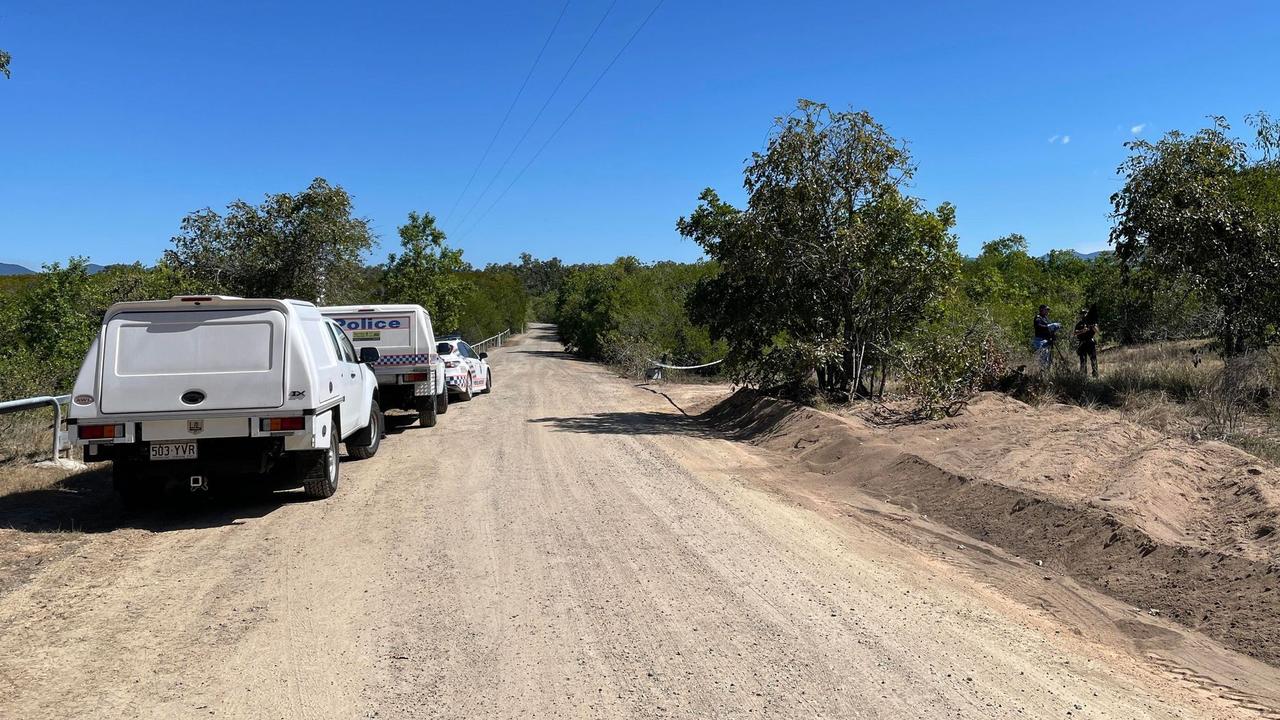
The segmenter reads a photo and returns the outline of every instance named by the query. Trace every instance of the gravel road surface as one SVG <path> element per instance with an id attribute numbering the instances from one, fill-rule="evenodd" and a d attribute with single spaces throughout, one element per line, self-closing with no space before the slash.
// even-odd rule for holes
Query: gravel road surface
<path id="1" fill-rule="evenodd" d="M 435 429 L 401 424 L 372 460 L 343 463 L 340 492 L 328 501 L 307 502 L 282 493 L 271 499 L 174 508 L 117 520 L 0 597 L 0 718 L 1006 718 L 1157 718 L 1230 717 L 1244 712 L 1120 649 L 1089 638 L 883 531 L 868 518 L 808 506 L 785 493 L 789 469 L 777 456 L 724 438 L 686 416 L 667 398 L 562 353 L 549 327 L 537 326 L 518 343 L 493 352 L 494 392 L 451 407 Z"/>

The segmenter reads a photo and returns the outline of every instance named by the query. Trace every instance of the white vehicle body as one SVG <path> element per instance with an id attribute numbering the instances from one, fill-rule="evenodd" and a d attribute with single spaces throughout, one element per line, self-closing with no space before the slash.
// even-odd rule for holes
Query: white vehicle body
<path id="1" fill-rule="evenodd" d="M 487 359 L 487 353 L 477 352 L 466 342 L 457 338 L 446 338 L 437 344 L 437 350 L 444 363 L 446 384 L 450 393 L 468 401 L 475 393 L 487 393 L 491 391 L 492 378 Z"/>
<path id="2" fill-rule="evenodd" d="M 442 405 L 447 405 L 443 363 L 436 352 L 436 341 L 429 313 L 420 305 L 400 304 L 321 307 L 320 312 L 337 322 L 357 349 L 372 347 L 378 349 L 380 357 L 372 366 L 381 389 L 380 396 L 384 407 L 425 412 L 427 399 L 435 403 L 436 412 L 444 412 Z"/>
<path id="3" fill-rule="evenodd" d="M 139 475 L 188 475 L 193 488 L 211 474 L 271 473 L 291 453 L 306 453 L 312 459 L 334 450 L 333 484 L 336 489 L 336 443 L 362 433 L 357 444 L 375 449 L 382 430 L 376 403 L 377 381 L 334 322 L 327 320 L 312 304 L 295 300 L 248 299 L 213 296 L 185 296 L 168 300 L 116 303 L 109 310 L 76 378 L 68 417 L 72 441 L 85 447 L 86 460 L 115 460 L 118 489 L 122 465 Z"/>

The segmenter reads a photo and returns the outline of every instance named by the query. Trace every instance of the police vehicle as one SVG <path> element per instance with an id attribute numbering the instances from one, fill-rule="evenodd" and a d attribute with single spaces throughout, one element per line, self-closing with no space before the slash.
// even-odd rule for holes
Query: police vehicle
<path id="1" fill-rule="evenodd" d="M 357 349 L 376 348 L 380 358 L 372 364 L 380 389 L 380 397 L 384 408 L 417 411 L 420 426 L 431 427 L 437 423 L 437 416 L 447 411 L 449 397 L 445 384 L 445 368 L 436 351 L 436 341 L 429 313 L 422 306 L 409 304 L 383 304 L 379 305 L 332 306 L 319 308 L 323 314 L 337 322 Z"/>
<path id="2" fill-rule="evenodd" d="M 442 338 L 437 345 L 437 352 L 443 360 L 446 384 L 451 395 L 461 401 L 470 401 L 475 393 L 487 394 L 491 392 L 492 382 L 491 371 L 487 362 L 487 352 L 477 352 L 457 334 Z"/>
<path id="3" fill-rule="evenodd" d="M 247 299 L 218 296 L 180 296 L 167 300 L 117 303 L 109 308 L 75 380 L 69 412 L 69 435 L 91 461 L 112 460 L 115 486 L 126 504 L 142 503 L 175 484 L 202 492 L 225 477 L 249 475 L 276 486 L 301 485 L 309 496 L 325 499 L 336 491 L 339 475 L 339 442 L 345 442 L 350 458 L 363 459 L 377 453 L 384 431 L 377 381 L 368 366 L 380 357 L 373 347 L 357 352 L 337 324 L 325 318 L 313 304 L 295 300 Z"/>

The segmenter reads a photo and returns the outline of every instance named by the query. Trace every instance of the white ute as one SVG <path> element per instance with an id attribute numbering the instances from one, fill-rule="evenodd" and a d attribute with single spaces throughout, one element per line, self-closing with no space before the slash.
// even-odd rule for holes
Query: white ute
<path id="1" fill-rule="evenodd" d="M 445 384 L 444 364 L 437 353 L 433 325 L 429 314 L 422 306 L 409 304 L 383 304 L 375 305 L 321 307 L 320 312 L 338 322 L 357 349 L 376 348 L 381 356 L 372 364 L 380 389 L 382 408 L 416 411 L 420 426 L 431 427 L 437 424 L 437 415 L 447 413 L 449 396 Z"/>
<path id="2" fill-rule="evenodd" d="M 302 486 L 309 497 L 331 497 L 338 485 L 339 441 L 345 441 L 350 458 L 363 459 L 376 453 L 384 431 L 376 380 L 366 364 L 378 359 L 375 349 L 358 354 L 336 324 L 325 318 L 313 304 L 301 301 L 181 295 L 170 300 L 116 303 L 108 311 L 76 379 L 69 414 L 70 437 L 85 448 L 86 461 L 112 460 L 115 486 L 126 504 L 138 504 L 174 481 L 195 490 L 207 490 L 211 478 L 258 474 L 276 487 Z"/>

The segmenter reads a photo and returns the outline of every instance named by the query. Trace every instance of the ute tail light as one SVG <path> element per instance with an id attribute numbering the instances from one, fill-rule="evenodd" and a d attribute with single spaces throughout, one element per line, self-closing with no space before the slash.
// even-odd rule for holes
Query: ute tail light
<path id="1" fill-rule="evenodd" d="M 272 432 L 291 431 L 296 431 L 305 429 L 305 417 L 279 417 L 277 418 L 262 418 L 260 421 L 260 427 L 262 431 Z"/>
<path id="2" fill-rule="evenodd" d="M 112 439 L 125 437 L 124 424 L 112 424 L 110 425 L 78 425 L 77 435 L 80 439 L 89 440 Z"/>
<path id="3" fill-rule="evenodd" d="M 429 374 L 425 373 L 413 373 L 409 374 L 403 374 L 401 377 L 402 382 L 406 383 L 417 382 L 425 382 L 429 380 Z"/>

